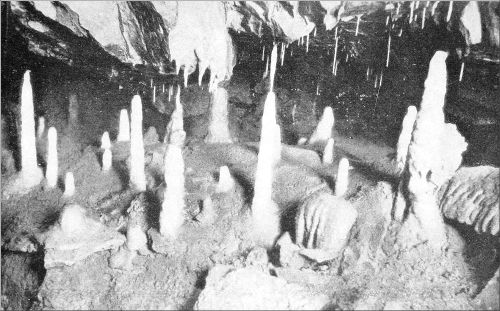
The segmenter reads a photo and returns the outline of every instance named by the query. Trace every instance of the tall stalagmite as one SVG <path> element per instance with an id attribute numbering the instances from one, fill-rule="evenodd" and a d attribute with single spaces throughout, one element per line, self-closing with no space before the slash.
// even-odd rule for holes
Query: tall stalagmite
<path id="1" fill-rule="evenodd" d="M 130 154 L 130 185 L 139 191 L 146 191 L 146 181 L 144 169 L 144 151 L 142 127 L 142 103 L 139 95 L 135 95 L 132 100 L 131 107 L 131 131 Z"/>

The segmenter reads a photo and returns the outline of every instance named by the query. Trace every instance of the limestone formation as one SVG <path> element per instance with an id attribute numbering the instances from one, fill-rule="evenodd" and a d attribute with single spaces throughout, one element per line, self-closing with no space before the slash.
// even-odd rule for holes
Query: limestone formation
<path id="1" fill-rule="evenodd" d="M 46 172 L 45 177 L 46 175 L 47 184 L 49 188 L 53 188 L 57 186 L 58 174 L 58 164 L 57 141 L 57 132 L 54 127 L 50 127 L 48 131 L 48 142 L 47 163 Z"/>
<path id="2" fill-rule="evenodd" d="M 109 171 L 112 165 L 112 153 L 110 149 L 105 149 L 102 155 L 102 171 L 107 172 L 105 171 Z"/>
<path id="3" fill-rule="evenodd" d="M 331 138 L 333 128 L 334 124 L 334 116 L 332 108 L 328 106 L 324 108 L 323 114 L 315 130 L 310 137 L 307 144 L 311 145 L 315 144 L 324 145 L 326 144 L 329 138 Z"/>
<path id="4" fill-rule="evenodd" d="M 207 143 L 231 143 L 232 141 L 231 136 L 229 131 L 228 118 L 228 94 L 226 89 L 217 85 L 214 90 L 211 96 L 211 104 L 208 134 L 204 141 Z"/>
<path id="5" fill-rule="evenodd" d="M 234 186 L 234 180 L 227 166 L 221 166 L 219 170 L 219 180 L 216 188 L 216 192 L 221 193 L 227 192 L 231 190 Z"/>
<path id="6" fill-rule="evenodd" d="M 64 189 L 64 193 L 63 196 L 65 197 L 69 197 L 73 196 L 75 192 L 75 188 L 74 177 L 72 172 L 66 172 L 65 177 Z"/>
<path id="7" fill-rule="evenodd" d="M 203 200 L 202 209 L 198 215 L 195 218 L 200 224 L 205 225 L 212 225 L 216 218 L 216 212 L 214 208 L 212 199 L 211 199 L 210 195 L 207 195 Z"/>
<path id="8" fill-rule="evenodd" d="M 45 131 L 45 119 L 42 115 L 38 120 L 37 137 L 40 138 L 42 137 Z"/>
<path id="9" fill-rule="evenodd" d="M 301 146 L 299 145 L 305 145 L 307 141 L 307 138 L 303 137 L 302 137 L 298 140 L 297 145 Z"/>
<path id="10" fill-rule="evenodd" d="M 477 167 L 464 167 L 460 168 L 447 184 L 442 187 L 443 191 L 440 191 L 439 201 L 441 211 L 446 218 L 451 219 L 473 226 L 478 233 L 488 233 L 493 235 L 497 235 L 499 231 L 499 217 L 500 207 L 499 203 L 500 191 L 500 169 L 492 166 L 479 166 Z"/>
<path id="11" fill-rule="evenodd" d="M 101 149 L 110 149 L 111 147 L 111 143 L 109 135 L 110 134 L 106 131 L 105 131 L 102 136 L 101 141 Z"/>
<path id="12" fill-rule="evenodd" d="M 70 266 L 96 252 L 117 248 L 125 242 L 125 237 L 113 229 L 107 227 L 98 221 L 88 216 L 85 209 L 78 205 L 73 204 L 65 207 L 58 221 L 45 235 L 43 241 L 45 245 L 45 253 L 44 264 L 47 269 L 53 267 L 65 265 Z"/>
<path id="13" fill-rule="evenodd" d="M 127 109 L 123 109 L 120 111 L 119 130 L 119 135 L 118 133 L 117 141 L 129 141 L 130 139 L 130 129 L 129 118 Z"/>
<path id="14" fill-rule="evenodd" d="M 181 130 L 176 130 L 170 134 L 170 141 L 165 152 L 164 163 L 165 167 L 164 172 L 164 182 L 166 187 L 163 198 L 162 209 L 160 213 L 160 233 L 165 237 L 175 239 L 179 232 L 180 228 L 184 222 L 184 212 L 185 200 L 184 202 L 185 193 L 184 160 L 182 154 L 182 148 L 185 138 L 185 132 Z"/>
<path id="15" fill-rule="evenodd" d="M 339 163 L 335 185 L 335 196 L 343 196 L 346 192 L 348 188 L 349 181 L 348 179 L 349 163 L 348 159 L 344 158 L 342 158 Z"/>
<path id="16" fill-rule="evenodd" d="M 447 84 L 446 60 L 448 53 L 441 51 L 436 51 L 430 63 L 420 110 L 417 115 L 410 144 L 408 149 L 407 168 L 404 174 L 406 191 L 408 192 L 408 199 L 407 204 L 410 208 L 410 217 L 415 217 L 421 229 L 421 235 L 423 239 L 428 240 L 430 245 L 435 248 L 442 248 L 446 242 L 446 237 L 444 223 L 437 202 L 437 191 L 455 172 L 461 163 L 462 153 L 466 150 L 467 144 L 454 125 L 444 123 L 444 114 L 443 110 Z"/>
<path id="17" fill-rule="evenodd" d="M 410 106 L 407 108 L 407 112 L 403 120 L 401 132 L 398 141 L 397 145 L 396 162 L 397 168 L 399 173 L 402 173 L 405 168 L 408 150 L 408 146 L 409 146 L 416 117 L 417 111 L 415 106 Z"/>
<path id="18" fill-rule="evenodd" d="M 132 187 L 141 192 L 146 190 L 146 180 L 144 168 L 145 165 L 144 160 L 144 151 L 142 127 L 142 103 L 139 95 L 135 95 L 132 100 L 131 109 L 131 130 L 130 153 L 130 183 Z"/>
<path id="19" fill-rule="evenodd" d="M 333 138 L 329 138 L 323 152 L 322 160 L 323 164 L 331 164 L 333 163 L 334 153 L 334 140 Z"/>
<path id="20" fill-rule="evenodd" d="M 175 131 L 183 131 L 184 129 L 183 118 L 183 107 L 180 100 L 180 87 L 178 87 L 175 101 L 175 109 L 172 114 L 169 122 L 167 125 L 166 131 L 164 139 L 164 143 L 167 144 L 169 143 L 171 133 Z"/>
<path id="21" fill-rule="evenodd" d="M 3 190 L 3 195 L 7 197 L 16 193 L 21 194 L 26 193 L 35 186 L 39 184 L 43 179 L 43 173 L 37 162 L 35 127 L 33 100 L 33 94 L 30 77 L 30 72 L 29 70 L 25 72 L 21 92 L 21 106 L 20 110 L 21 114 L 20 146 L 21 156 L 21 171 L 15 174 Z"/>

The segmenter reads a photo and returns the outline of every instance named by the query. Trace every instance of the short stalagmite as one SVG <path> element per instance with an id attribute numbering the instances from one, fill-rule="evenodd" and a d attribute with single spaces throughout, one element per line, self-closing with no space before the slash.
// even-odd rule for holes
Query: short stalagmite
<path id="1" fill-rule="evenodd" d="M 107 172 L 105 171 L 109 171 L 112 165 L 112 153 L 110 149 L 105 149 L 102 155 L 102 171 Z"/>
<path id="2" fill-rule="evenodd" d="M 117 141 L 129 141 L 130 139 L 130 126 L 128 113 L 127 109 L 122 109 L 120 112 L 119 129 L 119 133 L 117 139 Z"/>
<path id="3" fill-rule="evenodd" d="M 333 163 L 334 153 L 334 140 L 333 138 L 329 138 L 323 152 L 323 155 L 322 160 L 323 164 L 331 164 Z"/>
<path id="4" fill-rule="evenodd" d="M 348 179 L 349 163 L 348 159 L 344 158 L 342 158 L 339 163 L 339 164 L 336 181 L 335 186 L 335 196 L 343 196 L 347 192 L 348 186 Z"/>
<path id="5" fill-rule="evenodd" d="M 74 177 L 72 172 L 66 172 L 65 177 L 64 189 L 64 193 L 63 196 L 66 197 L 70 197 L 74 195 L 75 191 L 75 186 Z"/>
<path id="6" fill-rule="evenodd" d="M 230 173 L 229 168 L 226 166 L 221 166 L 219 170 L 219 180 L 216 188 L 216 192 L 221 193 L 230 191 L 234 186 L 234 180 Z"/>
<path id="7" fill-rule="evenodd" d="M 403 120 L 401 132 L 398 141 L 397 145 L 396 162 L 397 168 L 399 173 L 402 173 L 406 164 L 408 149 L 411 139 L 414 124 L 416 119 L 417 111 L 415 106 L 410 106 L 407 108 L 407 112 Z"/>
<path id="8" fill-rule="evenodd" d="M 144 158 L 144 151 L 142 127 L 142 103 L 139 95 L 135 95 L 132 100 L 131 109 L 131 130 L 130 153 L 130 183 L 132 187 L 141 192 L 146 190 L 146 180 L 144 168 L 145 167 Z"/>
<path id="9" fill-rule="evenodd" d="M 328 106 L 324 108 L 323 114 L 315 130 L 308 140 L 308 144 L 311 145 L 316 144 L 325 145 L 332 134 L 332 130 L 334 125 L 334 116 L 332 108 Z"/>
<path id="10" fill-rule="evenodd" d="M 58 165 L 57 142 L 57 132 L 54 127 L 50 127 L 48 131 L 48 145 L 47 160 L 46 172 L 45 176 L 46 176 L 47 185 L 52 188 L 57 186 L 58 172 Z"/>
<path id="11" fill-rule="evenodd" d="M 105 131 L 102 136 L 101 141 L 101 149 L 110 149 L 111 147 L 111 141 L 109 135 L 110 134 L 106 131 Z"/>

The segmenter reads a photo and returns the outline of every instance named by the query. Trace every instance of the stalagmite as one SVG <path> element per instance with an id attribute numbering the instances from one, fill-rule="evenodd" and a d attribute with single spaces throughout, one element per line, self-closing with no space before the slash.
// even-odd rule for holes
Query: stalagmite
<path id="1" fill-rule="evenodd" d="M 111 147 L 111 143 L 109 135 L 110 134 L 106 131 L 105 131 L 102 136 L 101 141 L 101 149 L 110 149 Z"/>
<path id="2" fill-rule="evenodd" d="M 119 133 L 117 139 L 119 141 L 129 141 L 130 139 L 130 126 L 128 113 L 127 109 L 123 109 L 120 111 L 119 128 Z"/>
<path id="3" fill-rule="evenodd" d="M 356 26 L 355 36 L 357 36 L 359 31 L 359 27 L 360 21 L 362 15 L 357 15 L 357 19 Z"/>
<path id="4" fill-rule="evenodd" d="M 146 190 L 146 181 L 144 169 L 144 151 L 142 127 L 142 104 L 140 96 L 136 95 L 132 98 L 131 109 L 131 130 L 130 153 L 130 183 L 132 187 L 141 192 Z"/>
<path id="5" fill-rule="evenodd" d="M 348 177 L 349 163 L 348 159 L 344 158 L 342 158 L 339 163 L 339 164 L 335 185 L 335 196 L 343 196 L 346 192 L 348 188 Z"/>
<path id="6" fill-rule="evenodd" d="M 190 74 L 188 68 L 185 66 L 183 73 L 184 81 L 184 88 L 187 88 L 188 83 L 189 75 Z"/>
<path id="7" fill-rule="evenodd" d="M 314 37 L 316 37 L 317 31 L 317 27 L 315 27 L 314 30 Z"/>
<path id="8" fill-rule="evenodd" d="M 366 80 L 369 81 L 369 76 L 370 68 L 368 65 L 366 73 Z"/>
<path id="9" fill-rule="evenodd" d="M 57 186 L 58 172 L 58 165 L 57 142 L 57 132 L 54 127 L 50 127 L 48 131 L 48 145 L 47 160 L 46 175 L 47 185 L 52 188 Z"/>
<path id="10" fill-rule="evenodd" d="M 86 223 L 86 212 L 84 208 L 76 204 L 72 204 L 65 207 L 59 219 L 60 226 L 62 231 L 67 235 L 71 235 L 78 232 L 83 232 L 87 226 Z"/>
<path id="11" fill-rule="evenodd" d="M 329 138 L 323 152 L 323 155 L 322 160 L 323 164 L 331 164 L 333 163 L 334 151 L 334 140 L 333 138 Z"/>
<path id="12" fill-rule="evenodd" d="M 109 171 L 112 165 L 112 153 L 110 149 L 105 149 L 102 156 L 102 171 Z"/>
<path id="13" fill-rule="evenodd" d="M 183 107 L 180 101 L 180 86 L 178 86 L 178 91 L 177 89 L 175 108 L 170 118 L 170 120 L 168 124 L 167 125 L 166 131 L 164 139 L 164 143 L 168 144 L 170 135 L 173 132 L 177 130 L 182 130 L 184 129 L 183 122 Z"/>
<path id="14" fill-rule="evenodd" d="M 42 117 L 39 117 L 38 122 L 37 137 L 40 138 L 42 137 L 45 130 L 45 119 L 42 115 Z"/>
<path id="15" fill-rule="evenodd" d="M 257 166 L 255 175 L 254 190 L 254 196 L 252 202 L 252 218 L 254 239 L 259 243 L 267 247 L 271 247 L 274 241 L 278 236 L 280 232 L 280 227 L 279 210 L 276 204 L 272 199 L 273 169 L 279 158 L 281 143 L 277 141 L 280 135 L 279 127 L 276 123 L 276 96 L 273 90 L 274 81 L 274 75 L 276 67 L 277 55 L 277 49 L 275 45 L 271 55 L 271 75 L 270 90 L 265 101 L 262 119 L 261 132 Z"/>
<path id="16" fill-rule="evenodd" d="M 334 124 L 334 116 L 332 108 L 328 106 L 324 108 L 323 114 L 315 130 L 310 137 L 308 141 L 308 145 L 317 144 L 322 144 L 320 145 L 326 144 L 329 138 L 331 138 L 332 131 Z"/>
<path id="17" fill-rule="evenodd" d="M 319 83 L 318 81 L 316 91 L 316 95 L 320 95 L 319 92 Z"/>
<path id="18" fill-rule="evenodd" d="M 441 51 L 437 51 L 431 60 L 420 109 L 417 115 L 408 152 L 407 163 L 407 184 L 410 212 L 409 218 L 416 219 L 421 229 L 419 235 L 433 247 L 439 249 L 445 245 L 446 241 L 445 226 L 437 202 L 436 194 L 438 189 L 452 176 L 460 165 L 462 160 L 462 153 L 467 149 L 467 143 L 457 130 L 455 125 L 444 123 L 445 119 L 443 110 L 445 99 L 447 83 L 446 60 L 448 53 Z"/>
<path id="19" fill-rule="evenodd" d="M 386 25 L 387 27 L 389 20 L 389 14 L 386 18 L 385 26 Z"/>
<path id="20" fill-rule="evenodd" d="M 261 60 L 264 61 L 265 55 L 265 46 L 263 46 L 262 53 L 262 55 Z"/>
<path id="21" fill-rule="evenodd" d="M 166 85 L 162 84 L 162 93 L 165 93 L 165 86 Z"/>
<path id="22" fill-rule="evenodd" d="M 269 74 L 269 62 L 267 58 L 266 59 L 266 65 L 265 70 L 263 74 L 263 79 L 265 79 Z"/>
<path id="23" fill-rule="evenodd" d="M 66 172 L 65 177 L 64 189 L 64 193 L 63 196 L 65 197 L 69 197 L 73 196 L 75 192 L 75 188 L 74 177 L 72 172 Z"/>
<path id="24" fill-rule="evenodd" d="M 216 188 L 216 192 L 221 193 L 230 191 L 234 186 L 234 180 L 230 173 L 229 168 L 226 166 L 221 166 L 219 170 L 219 180 Z"/>
<path id="25" fill-rule="evenodd" d="M 396 162 L 397 168 L 399 173 L 402 173 L 405 167 L 406 163 L 408 149 L 411 139 L 413 129 L 417 114 L 417 110 L 415 106 L 410 106 L 407 108 L 407 112 L 403 120 L 401 132 L 398 141 L 397 145 Z"/>
<path id="26" fill-rule="evenodd" d="M 9 197 L 14 194 L 23 194 L 27 192 L 32 188 L 40 183 L 44 178 L 42 170 L 38 166 L 37 162 L 36 145 L 35 124 L 33 102 L 33 96 L 30 78 L 30 72 L 28 69 L 24 75 L 21 91 L 20 124 L 20 130 L 19 134 L 20 138 L 21 171 L 8 180 L 7 184 L 2 184 L 2 193 L 4 197 Z M 2 115 L 2 123 L 4 121 Z M 6 142 L 2 141 L 2 145 Z M 4 156 L 4 151 L 1 155 Z"/>
<path id="27" fill-rule="evenodd" d="M 171 100 L 171 98 L 173 91 L 173 85 L 171 85 L 169 86 L 168 95 L 168 102 L 172 101 Z"/>
<path id="28" fill-rule="evenodd" d="M 306 137 L 302 137 L 298 140 L 297 145 L 305 145 L 307 141 L 307 138 Z"/>
<path id="29" fill-rule="evenodd" d="M 309 34 L 307 34 L 306 39 L 306 53 L 308 53 L 309 47 Z"/>
<path id="30" fill-rule="evenodd" d="M 281 52 L 281 65 L 282 67 L 284 63 L 285 51 L 286 53 L 286 48 L 284 44 L 285 43 L 282 43 Z"/>
<path id="31" fill-rule="evenodd" d="M 463 77 L 464 68 L 465 64 L 465 62 L 462 62 L 460 72 L 459 78 L 459 82 L 461 82 Z"/>
<path id="32" fill-rule="evenodd" d="M 150 88 L 154 87 L 153 86 L 153 80 L 151 77 L 150 82 Z"/>
<path id="33" fill-rule="evenodd" d="M 391 44 L 391 36 L 390 33 L 388 39 L 387 52 L 386 63 L 386 67 L 389 67 L 390 54 Z"/>
<path id="34" fill-rule="evenodd" d="M 228 94 L 226 89 L 222 87 L 217 86 L 211 96 L 211 104 L 208 134 L 204 141 L 207 143 L 231 143 L 232 139 L 229 131 L 228 110 Z"/>
<path id="35" fill-rule="evenodd" d="M 184 143 L 186 135 L 182 129 L 171 132 L 164 158 L 164 175 L 165 189 L 159 222 L 160 228 L 160 232 L 163 236 L 174 240 L 179 234 L 179 230 L 184 222 L 185 191 L 184 162 L 182 154 L 182 147 Z"/>
<path id="36" fill-rule="evenodd" d="M 449 22 L 451 18 L 453 6 L 453 1 L 450 1 L 449 3 L 447 17 L 446 21 Z"/>

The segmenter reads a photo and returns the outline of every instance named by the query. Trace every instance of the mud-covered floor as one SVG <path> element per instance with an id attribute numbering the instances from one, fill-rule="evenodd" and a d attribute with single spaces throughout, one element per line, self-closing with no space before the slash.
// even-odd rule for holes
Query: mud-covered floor
<path id="1" fill-rule="evenodd" d="M 397 232 L 397 224 L 383 220 L 393 201 L 385 195 L 380 182 L 396 185 L 391 161 L 404 114 L 408 105 L 420 105 L 428 59 L 417 59 L 395 40 L 393 63 L 388 69 L 377 63 L 371 64 L 375 71 L 384 69 L 382 86 L 374 88 L 374 76 L 366 77 L 366 64 L 341 61 L 336 78 L 327 73 L 328 60 L 320 57 L 322 51 L 295 49 L 293 59 L 278 68 L 276 85 L 278 119 L 282 129 L 282 142 L 290 146 L 284 148 L 273 186 L 273 196 L 283 212 L 282 227 L 293 232 L 293 216 L 297 203 L 308 190 L 324 180 L 330 183 L 334 180 L 339 159 L 346 156 L 351 163 L 348 197 L 361 215 L 357 222 L 358 234 L 349 250 L 337 259 L 319 264 L 304 259 L 287 266 L 280 264 L 279 254 L 268 252 L 270 264 L 258 257 L 248 234 L 249 218 L 262 110 L 268 82 L 261 79 L 265 64 L 259 59 L 246 59 L 237 65 L 228 88 L 229 98 L 230 131 L 237 142 L 231 145 L 207 145 L 202 142 L 207 132 L 209 97 L 206 80 L 200 88 L 194 74 L 189 86 L 181 92 L 187 141 L 183 153 L 185 161 L 187 219 L 178 241 L 169 246 L 167 254 L 156 253 L 135 258 L 133 271 L 114 270 L 107 265 L 112 251 L 96 253 L 70 267 L 43 268 L 43 246 L 37 244 L 36 238 L 55 222 L 66 201 L 62 196 L 64 186 L 49 191 L 40 187 L 26 195 L 2 200 L 2 308 L 10 309 L 192 309 L 206 283 L 209 270 L 217 264 L 254 269 L 308 289 L 313 297 L 320 294 L 328 297 L 327 309 L 472 309 L 481 309 L 492 305 L 480 305 L 475 297 L 493 275 L 500 264 L 498 237 L 477 234 L 467 226 L 454 223 L 447 224 L 451 247 L 443 253 L 435 254 L 425 244 L 403 251 L 396 249 L 391 232 Z M 163 137 L 175 100 L 168 101 L 168 83 L 159 76 L 154 77 L 158 100 L 153 104 L 149 76 L 133 80 L 123 77 L 116 79 L 98 77 L 43 61 L 2 67 L 2 117 L 9 124 L 2 134 L 2 140 L 17 154 L 12 125 L 13 115 L 8 108 L 16 104 L 22 73 L 29 67 L 33 74 L 36 116 L 45 116 L 47 127 L 54 126 L 58 130 L 59 176 L 70 170 L 75 175 L 76 193 L 73 199 L 107 225 L 115 228 L 135 195 L 128 187 L 128 144 L 119 142 L 113 146 L 113 169 L 106 173 L 101 172 L 100 138 L 104 131 L 109 131 L 112 141 L 116 140 L 120 108 L 129 108 L 132 95 L 139 93 L 143 100 L 146 165 L 149 176 L 162 176 L 156 161 L 161 155 Z M 499 107 L 497 103 L 499 65 L 472 63 L 466 67 L 463 82 L 458 82 L 457 64 L 451 59 L 446 109 L 448 121 L 456 123 L 469 144 L 463 164 L 467 166 L 486 165 L 500 166 Z M 332 106 L 335 116 L 335 162 L 330 165 L 320 164 L 321 151 L 294 146 L 300 137 L 309 137 L 326 105 Z M 237 180 L 237 187 L 227 195 L 213 193 L 220 165 L 227 165 Z M 197 219 L 202 201 L 208 194 L 212 197 L 217 215 L 213 223 Z M 69 94 L 76 94 L 79 100 L 78 124 L 67 124 Z M 158 229 L 157 219 L 161 205 L 154 193 L 148 193 L 148 207 L 152 227 Z M 3 244 L 23 238 L 38 250 L 30 253 L 9 251 Z M 41 164 L 45 162 L 46 139 L 46 134 L 36 142 Z M 379 223 L 388 225 L 387 235 L 377 237 Z M 2 183 L 14 172 L 2 166 Z M 248 288 L 260 284 L 254 280 L 248 280 Z M 359 254 L 368 251 L 368 260 Z M 370 247 L 379 251 L 370 254 Z M 155 127 L 157 136 L 149 127 Z"/>

